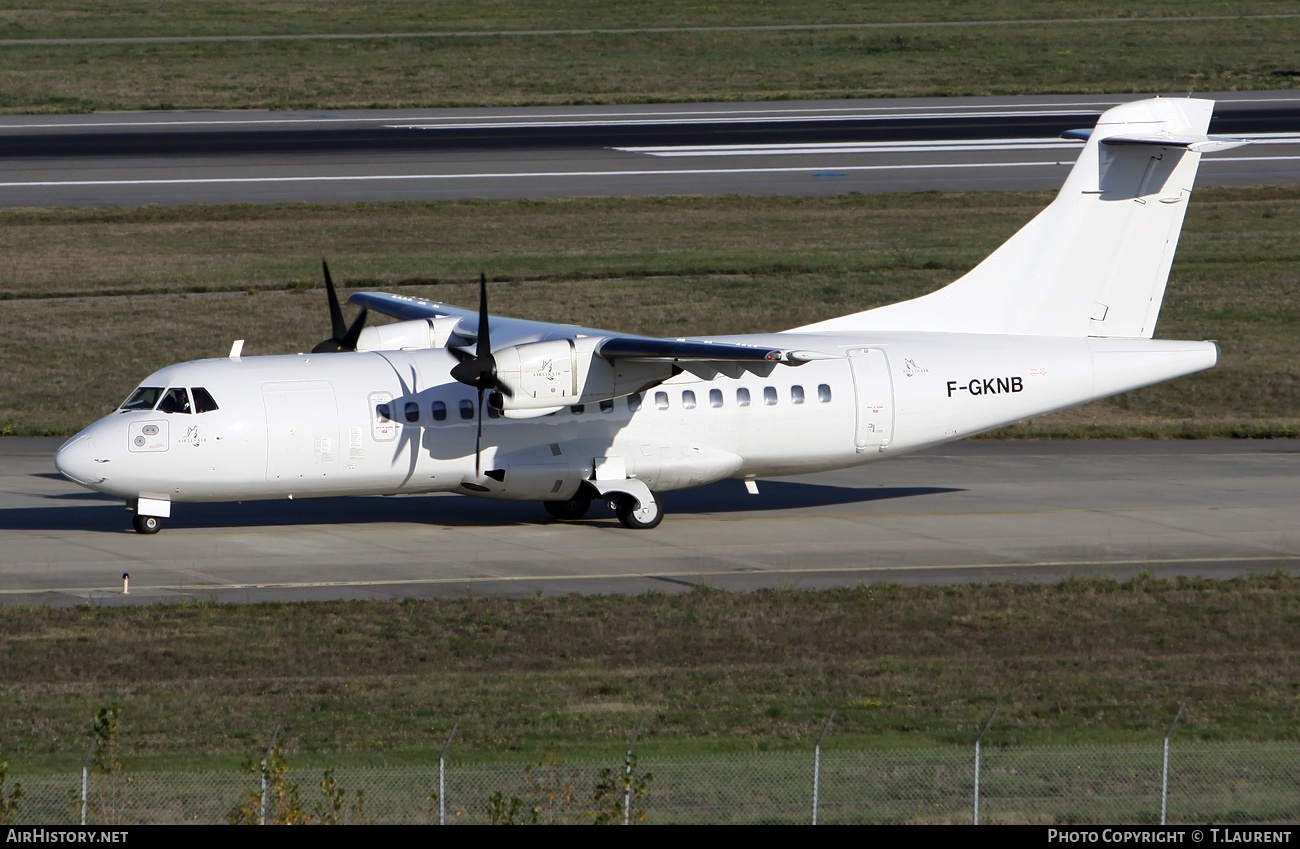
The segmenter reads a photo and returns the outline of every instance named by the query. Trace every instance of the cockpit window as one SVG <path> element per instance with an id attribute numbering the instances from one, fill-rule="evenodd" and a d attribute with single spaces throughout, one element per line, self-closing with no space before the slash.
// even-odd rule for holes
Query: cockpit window
<path id="1" fill-rule="evenodd" d="M 204 387 L 192 387 L 191 392 L 194 404 L 195 412 L 199 414 L 218 410 L 218 406 L 211 394 Z"/>
<path id="2" fill-rule="evenodd" d="M 153 410 L 164 390 L 159 387 L 147 387 L 141 386 L 135 390 L 119 409 L 124 411 L 133 410 Z"/>
<path id="3" fill-rule="evenodd" d="M 191 414 L 191 409 L 188 392 L 185 388 L 170 388 L 166 393 L 157 408 L 159 412 L 171 413 Z"/>

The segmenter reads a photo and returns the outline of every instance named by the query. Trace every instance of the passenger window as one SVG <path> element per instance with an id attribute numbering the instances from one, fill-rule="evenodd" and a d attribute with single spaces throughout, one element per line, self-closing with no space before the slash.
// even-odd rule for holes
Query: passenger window
<path id="1" fill-rule="evenodd" d="M 601 413 L 611 413 L 614 408 L 614 403 L 612 399 L 600 400 L 599 407 Z"/>
<path id="2" fill-rule="evenodd" d="M 721 390 L 715 388 L 710 390 L 709 397 L 710 407 L 719 408 L 723 406 L 723 394 Z"/>
<path id="3" fill-rule="evenodd" d="M 439 401 L 434 401 L 432 405 L 432 416 L 435 421 L 444 421 L 447 417 L 447 408 L 445 402 Z"/>
<path id="4" fill-rule="evenodd" d="M 218 406 L 212 396 L 205 388 L 199 387 L 191 388 L 191 393 L 195 407 L 195 412 L 199 414 L 218 410 Z"/>
<path id="5" fill-rule="evenodd" d="M 820 384 L 818 387 L 818 398 L 821 403 L 829 403 L 832 399 L 831 387 L 827 384 Z"/>
<path id="6" fill-rule="evenodd" d="M 414 402 L 406 402 L 404 409 L 406 421 L 409 423 L 416 423 L 419 419 L 419 411 L 418 404 Z"/>
<path id="7" fill-rule="evenodd" d="M 765 405 L 776 405 L 778 400 L 776 387 L 767 386 L 769 387 L 764 387 L 763 393 Z"/>
<path id="8" fill-rule="evenodd" d="M 685 390 L 682 394 L 682 404 L 685 409 L 694 409 L 696 406 L 696 397 L 694 392 L 690 390 Z"/>
<path id="9" fill-rule="evenodd" d="M 136 389 L 120 408 L 122 410 L 153 410 L 163 392 L 161 387 L 142 387 Z"/>
<path id="10" fill-rule="evenodd" d="M 381 404 L 376 406 L 376 416 L 378 423 L 382 424 L 391 421 L 391 412 L 389 406 L 386 404 Z"/>
<path id="11" fill-rule="evenodd" d="M 497 419 L 502 416 L 502 412 L 490 404 L 486 408 L 489 419 Z"/>
<path id="12" fill-rule="evenodd" d="M 800 385 L 793 385 L 791 388 L 791 402 L 794 404 L 803 404 L 805 400 L 805 395 L 803 387 Z"/>
<path id="13" fill-rule="evenodd" d="M 160 412 L 168 413 L 191 414 L 191 408 L 188 393 L 185 388 L 173 388 L 168 390 L 158 406 Z"/>
<path id="14" fill-rule="evenodd" d="M 751 402 L 750 390 L 747 388 L 742 387 L 737 389 L 736 396 L 738 406 L 745 407 L 749 406 Z"/>
<path id="15" fill-rule="evenodd" d="M 459 411 L 460 417 L 464 420 L 469 420 L 474 418 L 474 402 L 468 399 L 464 399 L 459 402 Z"/>
<path id="16" fill-rule="evenodd" d="M 667 393 L 662 391 L 657 391 L 655 394 L 655 405 L 658 410 L 667 410 L 669 406 L 669 401 Z"/>
<path id="17" fill-rule="evenodd" d="M 584 414 L 585 410 L 585 405 L 574 405 L 570 407 L 571 414 L 576 415 L 580 415 Z"/>
<path id="18" fill-rule="evenodd" d="M 634 413 L 640 410 L 642 405 L 642 397 L 640 393 L 634 393 L 627 396 L 627 404 L 629 411 Z"/>

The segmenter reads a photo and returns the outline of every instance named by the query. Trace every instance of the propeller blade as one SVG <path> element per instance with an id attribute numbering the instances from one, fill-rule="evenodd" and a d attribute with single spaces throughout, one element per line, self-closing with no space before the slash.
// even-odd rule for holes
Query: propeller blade
<path id="1" fill-rule="evenodd" d="M 334 283 L 326 261 L 322 258 L 322 266 L 326 287 L 331 321 L 332 337 L 319 343 L 312 349 L 312 353 L 332 353 L 350 351 L 355 351 L 359 337 L 364 327 L 368 311 L 366 307 L 362 307 L 361 311 L 350 327 L 344 319 Z"/>
<path id="2" fill-rule="evenodd" d="M 485 272 L 481 270 L 480 277 L 479 325 L 476 349 L 476 354 L 480 357 L 491 354 L 490 333 L 488 314 Z"/>
<path id="3" fill-rule="evenodd" d="M 475 478 L 481 477 L 481 457 L 483 422 L 483 410 L 484 390 L 481 386 L 478 390 L 477 425 L 476 445 L 475 458 Z"/>
<path id="4" fill-rule="evenodd" d="M 337 294 L 326 260 L 322 258 L 322 269 L 327 291 L 333 338 L 342 339 L 347 331 Z"/>
<path id="5" fill-rule="evenodd" d="M 341 341 L 341 349 L 347 351 L 355 351 L 361 333 L 364 328 L 368 313 L 368 307 L 362 306 L 361 310 L 351 326 L 347 330 Z"/>

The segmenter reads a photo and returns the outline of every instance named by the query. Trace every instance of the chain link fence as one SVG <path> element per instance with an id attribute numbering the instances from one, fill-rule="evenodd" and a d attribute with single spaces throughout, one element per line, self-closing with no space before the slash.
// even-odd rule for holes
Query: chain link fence
<path id="1" fill-rule="evenodd" d="M 338 822 L 484 824 L 495 818 L 553 823 L 588 822 L 603 812 L 621 823 L 626 762 L 569 763 L 559 759 L 541 764 L 445 763 L 443 798 L 439 798 L 439 766 L 334 769 Z M 1147 748 L 983 748 L 980 770 L 980 822 L 999 824 L 1158 824 L 1161 810 L 1162 752 L 1157 744 Z M 652 823 L 809 823 L 813 817 L 813 753 L 779 752 L 693 758 L 642 758 L 632 763 L 632 779 L 652 776 L 641 795 L 631 799 L 628 820 Z M 822 751 L 817 792 L 819 824 L 972 823 L 975 781 L 973 749 L 943 749 Z M 1170 823 L 1300 820 L 1300 743 L 1268 744 L 1181 744 L 1171 748 L 1166 815 Z M 259 776 L 236 772 L 181 773 L 153 772 L 89 778 L 85 803 L 87 824 L 226 823 L 241 805 L 255 804 L 262 791 Z M 82 820 L 82 774 L 10 776 L 7 787 L 21 785 L 17 823 L 73 826 Z M 296 786 L 303 811 L 327 820 L 330 800 L 320 788 L 323 770 L 289 769 L 285 778 Z"/>

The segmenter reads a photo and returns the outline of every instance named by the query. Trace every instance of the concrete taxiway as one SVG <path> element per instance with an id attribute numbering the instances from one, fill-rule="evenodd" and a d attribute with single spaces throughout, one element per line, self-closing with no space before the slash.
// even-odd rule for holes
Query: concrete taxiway
<path id="1" fill-rule="evenodd" d="M 163 533 L 150 537 L 134 534 L 121 503 L 79 488 L 57 475 L 51 460 L 60 440 L 0 439 L 0 604 L 138 604 L 196 599 L 235 602 L 488 594 L 681 592 L 697 586 L 744 590 L 766 587 L 829 587 L 867 582 L 936 583 L 1009 580 L 1048 581 L 1071 575 L 1127 577 L 1137 573 L 1229 577 L 1253 571 L 1300 570 L 1300 441 L 965 442 L 851 470 L 760 482 L 760 495 L 750 496 L 736 480 L 664 496 L 669 516 L 656 531 L 628 531 L 598 508 L 583 522 L 556 524 L 535 504 L 486 502 L 457 496 L 335 499 L 177 506 Z M 130 573 L 130 593 L 123 594 L 122 573 Z"/>

